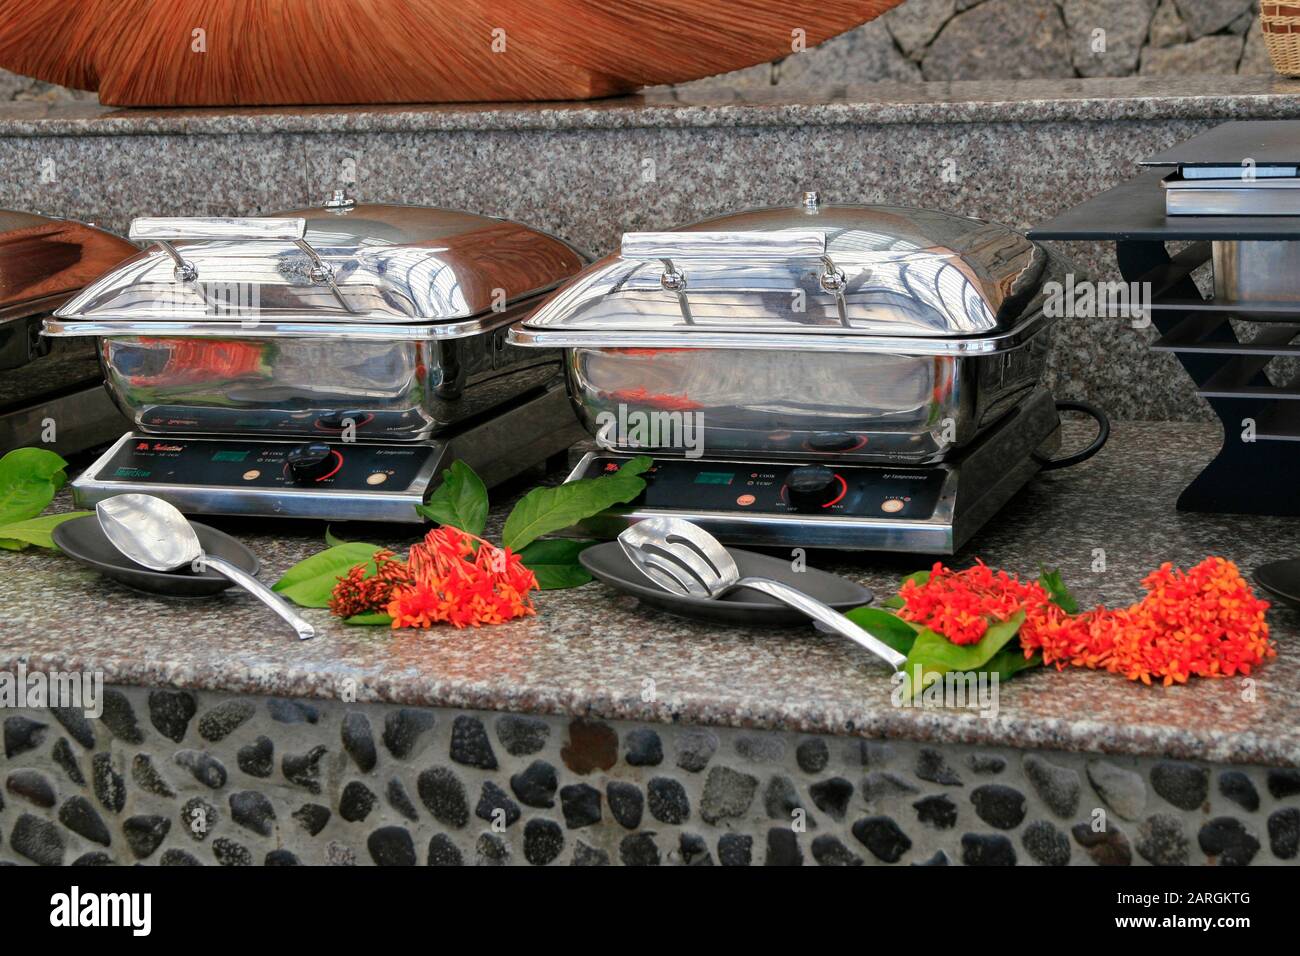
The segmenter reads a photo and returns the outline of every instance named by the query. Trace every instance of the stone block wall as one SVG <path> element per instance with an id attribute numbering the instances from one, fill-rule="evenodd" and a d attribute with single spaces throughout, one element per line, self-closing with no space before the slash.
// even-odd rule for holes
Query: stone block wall
<path id="1" fill-rule="evenodd" d="M 1295 862 L 1300 848 L 1300 770 L 834 737 L 731 729 L 110 687 L 101 719 L 87 720 L 79 710 L 20 709 L 3 711 L 4 777 L 0 801 L 0 863 L 215 865 L 1016 865 L 1230 865 Z"/>
<path id="2" fill-rule="evenodd" d="M 97 101 L 97 94 L 58 86 L 0 69 L 0 102 L 55 102 L 75 100 L 93 102 Z"/>
<path id="3" fill-rule="evenodd" d="M 882 81 L 935 81 L 1127 76 L 1136 75 L 1273 74 L 1259 25 L 1257 0 L 907 0 L 880 18 L 819 46 L 773 63 L 683 85 L 681 89 L 698 93 L 724 93 L 730 90 L 791 89 Z"/>

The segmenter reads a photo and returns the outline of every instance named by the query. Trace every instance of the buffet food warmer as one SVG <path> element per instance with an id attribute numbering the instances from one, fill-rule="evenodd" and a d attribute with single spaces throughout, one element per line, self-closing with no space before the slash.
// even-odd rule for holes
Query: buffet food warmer
<path id="1" fill-rule="evenodd" d="M 647 489 L 639 500 L 585 522 L 578 531 L 606 537 L 647 516 L 669 514 L 694 520 L 729 543 L 953 554 L 1040 469 L 1081 460 L 1099 448 L 1105 433 L 1084 453 L 1054 463 L 1060 440 L 1057 405 L 1041 383 L 1050 337 L 1042 286 L 1066 271 L 1060 257 L 1002 225 L 901 206 L 826 206 L 811 192 L 797 206 L 750 211 L 663 233 L 627 233 L 619 252 L 588 268 L 511 331 L 511 341 L 530 348 L 563 349 L 570 392 L 581 420 L 603 449 L 584 458 L 569 481 L 615 470 L 630 455 L 645 452 L 656 457 Z"/>
<path id="2" fill-rule="evenodd" d="M 1062 213 L 1029 234 L 1040 239 L 1115 241 L 1120 275 L 1151 304 L 1151 321 L 1158 333 L 1152 349 L 1174 355 L 1224 427 L 1224 443 L 1219 453 L 1180 495 L 1177 507 L 1184 511 L 1292 516 L 1300 513 L 1295 474 L 1300 465 L 1300 378 L 1293 365 L 1300 352 L 1300 162 L 1300 121 L 1249 121 L 1224 124 L 1142 162 L 1150 170 Z"/>
<path id="3" fill-rule="evenodd" d="M 564 451 L 581 435 L 564 395 L 558 356 L 515 348 L 506 342 L 507 327 L 585 263 L 581 255 L 560 240 L 512 222 L 453 211 L 414 206 L 360 204 L 337 192 L 325 206 L 244 219 L 204 218 L 136 219 L 129 234 L 151 247 L 88 287 L 44 323 L 46 337 L 96 341 L 109 392 L 135 427 L 72 483 L 79 507 L 125 491 L 157 494 L 189 513 L 400 522 L 420 521 L 413 506 L 426 498 L 440 470 L 461 457 L 491 485 Z"/>
<path id="4" fill-rule="evenodd" d="M 46 340 L 39 335 L 45 317 L 88 283 L 139 250 L 126 240 L 84 223 L 0 209 L 0 454 L 17 447 L 40 445 L 66 455 L 110 441 L 126 424 L 102 386 L 103 379 L 92 340 Z"/>

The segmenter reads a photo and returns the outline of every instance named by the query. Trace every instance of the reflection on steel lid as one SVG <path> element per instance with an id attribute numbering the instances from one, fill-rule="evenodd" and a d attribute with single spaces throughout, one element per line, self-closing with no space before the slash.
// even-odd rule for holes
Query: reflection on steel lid
<path id="1" fill-rule="evenodd" d="M 525 322 L 527 330 L 579 332 L 691 331 L 750 333 L 822 333 L 882 336 L 935 337 L 996 335 L 1020 326 L 1041 310 L 1042 285 L 1053 273 L 1053 257 L 1047 250 L 1005 226 L 937 212 L 902 207 L 824 204 L 816 192 L 806 192 L 798 205 L 749 211 L 702 222 L 669 232 L 625 234 L 620 251 L 591 266 L 533 313 Z"/>
<path id="2" fill-rule="evenodd" d="M 100 320 L 194 319 L 413 322 L 468 318 L 493 311 L 553 288 L 580 270 L 585 261 L 574 249 L 556 238 L 511 221 L 423 206 L 358 204 L 341 190 L 322 205 L 254 218 L 187 218 L 136 220 L 131 235 L 152 243 L 142 254 L 100 280 L 58 312 L 61 317 Z"/>

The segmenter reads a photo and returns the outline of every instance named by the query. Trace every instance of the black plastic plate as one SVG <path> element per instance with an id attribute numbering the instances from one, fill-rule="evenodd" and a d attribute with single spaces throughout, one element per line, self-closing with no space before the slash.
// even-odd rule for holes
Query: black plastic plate
<path id="1" fill-rule="evenodd" d="M 1300 559 L 1289 559 L 1271 562 L 1256 569 L 1253 576 L 1256 583 L 1271 596 L 1293 608 L 1300 609 Z"/>
<path id="2" fill-rule="evenodd" d="M 191 598 L 212 596 L 232 586 L 233 582 L 214 570 L 206 569 L 201 573 L 186 569 L 170 572 L 157 572 L 139 565 L 122 555 L 106 538 L 95 514 L 67 521 L 57 526 L 52 533 L 53 541 L 65 555 L 135 590 L 167 597 Z M 223 558 L 255 576 L 261 566 L 257 557 L 235 538 L 206 525 L 191 521 L 205 553 Z"/>
<path id="3" fill-rule="evenodd" d="M 644 603 L 680 616 L 729 624 L 751 626 L 787 626 L 811 623 L 807 617 L 765 594 L 745 589 L 736 589 L 718 600 L 678 596 L 662 589 L 632 564 L 616 540 L 591 547 L 581 553 L 580 562 L 596 579 L 618 590 L 635 595 Z M 791 560 L 729 547 L 742 575 L 765 577 L 788 584 L 840 611 L 844 611 L 870 604 L 875 596 L 866 587 L 839 576 L 809 568 L 801 572 L 794 571 Z"/>

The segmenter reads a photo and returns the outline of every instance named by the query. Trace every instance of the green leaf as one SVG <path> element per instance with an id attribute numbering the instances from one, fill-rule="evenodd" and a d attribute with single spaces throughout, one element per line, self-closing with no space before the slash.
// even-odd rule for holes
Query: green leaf
<path id="1" fill-rule="evenodd" d="M 30 545 L 34 545 L 52 549 L 56 548 L 51 535 L 53 529 L 63 522 L 76 518 L 91 515 L 86 511 L 75 511 L 64 513 L 42 516 L 0 526 L 0 547 L 9 550 L 20 550 Z"/>
<path id="2" fill-rule="evenodd" d="M 332 526 L 327 525 L 325 532 L 325 540 L 328 547 L 333 547 L 349 543 L 343 539 L 337 537 L 332 530 Z"/>
<path id="3" fill-rule="evenodd" d="M 542 590 L 554 590 L 578 587 L 591 581 L 593 576 L 578 562 L 578 555 L 587 548 L 597 543 L 591 540 L 548 539 L 533 541 L 519 552 L 520 561 L 534 573 Z"/>
<path id="4" fill-rule="evenodd" d="M 902 654 L 909 654 L 918 636 L 918 629 L 912 624 L 894 615 L 876 608 L 862 607 L 845 612 L 845 616 L 872 635 Z"/>
<path id="5" fill-rule="evenodd" d="M 358 614 L 344 619 L 344 623 L 348 625 L 361 626 L 390 626 L 392 623 L 392 619 L 388 614 L 380 612 L 369 612 L 371 613 Z"/>
<path id="6" fill-rule="evenodd" d="M 485 530 L 489 508 L 488 492 L 483 482 L 472 469 L 462 461 L 456 459 L 449 469 L 443 470 L 441 483 L 434 491 L 426 504 L 415 506 L 420 515 L 441 525 L 449 525 L 472 535 L 481 536 Z"/>
<path id="7" fill-rule="evenodd" d="M 896 610 L 905 607 L 905 601 L 900 597 L 896 595 L 880 602 L 880 606 L 882 607 Z"/>
<path id="8" fill-rule="evenodd" d="M 991 623 L 982 640 L 974 644 L 958 645 L 928 628 L 920 631 L 909 653 L 905 667 L 908 686 L 905 696 L 912 697 L 922 690 L 930 673 L 941 676 L 949 672 L 969 672 L 982 670 L 1017 635 L 1026 615 L 1021 611 L 1005 622 Z M 921 681 L 919 686 L 914 684 L 917 664 L 921 666 Z"/>
<path id="9" fill-rule="evenodd" d="M 1042 662 L 1041 654 L 1035 654 L 1030 658 L 1026 658 L 1018 640 L 1009 644 L 996 654 L 981 670 L 988 673 L 994 673 L 998 675 L 1000 681 L 1010 680 L 1014 675 L 1024 670 L 1041 666 Z"/>
<path id="10" fill-rule="evenodd" d="M 615 505 L 631 501 L 645 489 L 645 481 L 639 475 L 652 466 L 653 460 L 647 456 L 637 456 L 624 463 L 619 471 L 595 478 L 583 479 L 553 487 L 534 488 L 518 502 L 507 519 L 503 533 L 503 545 L 517 553 L 542 535 L 567 529 L 582 520 Z"/>
<path id="11" fill-rule="evenodd" d="M 1038 582 L 1047 592 L 1052 602 L 1057 605 L 1068 614 L 1076 614 L 1079 610 L 1078 602 L 1064 583 L 1059 570 L 1049 570 L 1043 569 L 1040 574 Z"/>
<path id="12" fill-rule="evenodd" d="M 30 447 L 11 450 L 0 459 L 0 524 L 7 525 L 33 518 L 41 513 L 51 502 L 56 492 L 66 481 L 66 461 L 58 455 L 46 449 Z"/>
<path id="13" fill-rule="evenodd" d="M 932 570 L 921 570 L 907 576 L 900 581 L 900 590 L 905 583 L 912 582 L 918 586 L 928 583 L 932 575 Z"/>
<path id="14" fill-rule="evenodd" d="M 368 563 L 368 574 L 376 573 L 372 555 L 380 549 L 378 545 L 356 542 L 335 546 L 313 555 L 293 566 L 273 585 L 272 589 L 300 606 L 318 608 L 327 607 L 331 594 L 339 578 L 345 575 L 356 564 Z"/>

